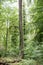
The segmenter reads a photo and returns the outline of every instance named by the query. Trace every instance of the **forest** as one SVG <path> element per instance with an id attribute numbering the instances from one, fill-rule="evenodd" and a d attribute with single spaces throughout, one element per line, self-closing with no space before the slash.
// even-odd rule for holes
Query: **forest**
<path id="1" fill-rule="evenodd" d="M 0 0 L 0 65 L 43 65 L 43 0 Z"/>

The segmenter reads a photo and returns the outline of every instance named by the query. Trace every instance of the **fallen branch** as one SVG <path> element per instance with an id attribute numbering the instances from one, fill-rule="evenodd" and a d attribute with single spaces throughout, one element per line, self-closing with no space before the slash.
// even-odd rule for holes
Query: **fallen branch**
<path id="1" fill-rule="evenodd" d="M 19 60 L 15 59 L 17 60 L 6 62 L 8 61 L 4 62 L 0 62 L 0 65 L 9 65 L 9 63 L 14 63 L 22 61 L 20 60 Z"/>

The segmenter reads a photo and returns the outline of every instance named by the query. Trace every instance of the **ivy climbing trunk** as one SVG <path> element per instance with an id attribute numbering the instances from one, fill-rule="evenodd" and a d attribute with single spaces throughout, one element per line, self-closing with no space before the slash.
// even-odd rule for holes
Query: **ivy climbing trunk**
<path id="1" fill-rule="evenodd" d="M 26 20 L 26 16 L 25 5 L 25 1 L 23 0 L 23 24 L 24 30 L 24 34 L 25 36 L 25 32 Z"/>
<path id="2" fill-rule="evenodd" d="M 20 51 L 19 54 L 21 58 L 24 58 L 24 41 L 23 34 L 22 23 L 22 0 L 19 0 L 19 25 L 20 37 L 20 42 L 19 47 Z"/>

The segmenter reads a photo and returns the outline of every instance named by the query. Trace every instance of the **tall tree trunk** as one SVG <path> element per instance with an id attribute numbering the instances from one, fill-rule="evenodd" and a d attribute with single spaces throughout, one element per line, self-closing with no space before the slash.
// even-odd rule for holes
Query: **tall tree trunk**
<path id="1" fill-rule="evenodd" d="M 19 47 L 20 51 L 19 54 L 21 58 L 24 58 L 24 43 L 23 34 L 22 23 L 22 0 L 19 0 L 19 24 L 20 36 L 20 42 Z"/>

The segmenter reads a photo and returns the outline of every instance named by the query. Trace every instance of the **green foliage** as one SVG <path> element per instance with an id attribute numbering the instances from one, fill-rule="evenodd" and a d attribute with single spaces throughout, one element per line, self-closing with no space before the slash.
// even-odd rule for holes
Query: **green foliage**
<path id="1" fill-rule="evenodd" d="M 27 59 L 29 60 L 22 60 L 20 64 L 21 65 L 36 65 L 36 62 L 33 60 Z"/>
<path id="2" fill-rule="evenodd" d="M 34 4 L 33 4 L 31 8 L 30 6 L 28 13 L 29 11 L 29 15 L 31 20 L 30 21 L 32 22 L 28 22 L 26 18 L 25 17 L 27 12 L 25 11 L 23 13 L 23 33 L 25 30 L 24 39 L 24 57 L 25 59 L 21 61 L 19 65 L 38 65 L 35 63 L 39 63 L 37 64 L 43 65 L 43 0 L 34 0 Z M 4 1 L 1 1 L 0 6 L 0 57 L 1 57 L 5 56 L 5 52 L 6 54 L 9 58 L 9 56 L 12 57 L 17 57 L 19 54 L 19 41 L 20 43 L 19 36 L 19 15 L 18 17 L 19 13 L 18 15 L 18 9 L 16 7 L 13 9 L 8 6 L 9 7 L 4 6 L 6 7 L 2 6 L 5 1 L 6 0 L 2 0 Z M 7 46 L 7 50 L 5 51 L 6 47 L 6 38 L 7 28 L 8 30 L 8 35 Z M 11 3 L 15 1 L 16 3 L 16 0 L 12 1 L 14 0 L 9 0 Z M 7 21 L 9 23 L 10 24 L 6 25 Z M 30 1 L 32 0 L 29 0 L 26 2 Z M 29 6 L 29 5 L 31 2 L 27 5 Z M 25 9 L 26 8 L 23 9 L 24 11 Z M 26 3 L 25 5 L 27 6 Z M 24 24 L 25 21 L 25 26 Z M 26 59 L 28 60 L 25 60 Z"/>

